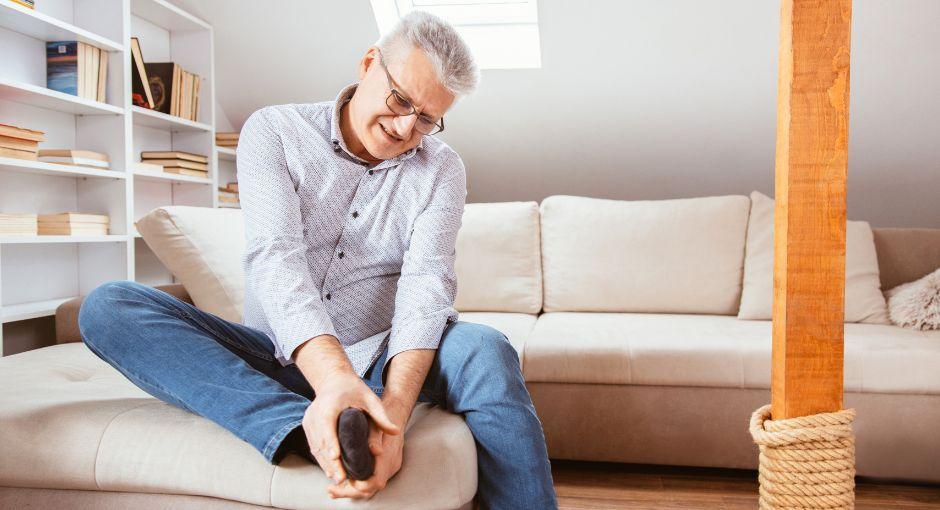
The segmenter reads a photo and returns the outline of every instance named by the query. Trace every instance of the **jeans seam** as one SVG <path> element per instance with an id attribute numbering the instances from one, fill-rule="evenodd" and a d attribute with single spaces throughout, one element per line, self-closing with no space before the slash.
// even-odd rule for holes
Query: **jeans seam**
<path id="1" fill-rule="evenodd" d="M 277 444 L 274 446 L 275 450 L 289 433 L 298 426 L 302 426 L 302 420 L 297 422 L 292 422 L 278 431 L 266 444 L 264 448 L 264 455 L 266 459 L 270 459 L 275 452 L 271 450 L 272 444 Z"/>
<path id="2" fill-rule="evenodd" d="M 206 331 L 214 337 L 228 345 L 233 347 L 250 355 L 257 357 L 266 361 L 274 361 L 274 357 L 270 356 L 265 353 L 260 353 L 246 347 L 242 344 L 233 341 L 218 331 L 203 320 L 194 315 L 182 310 L 175 310 L 182 318 L 189 318 L 201 326 Z"/>

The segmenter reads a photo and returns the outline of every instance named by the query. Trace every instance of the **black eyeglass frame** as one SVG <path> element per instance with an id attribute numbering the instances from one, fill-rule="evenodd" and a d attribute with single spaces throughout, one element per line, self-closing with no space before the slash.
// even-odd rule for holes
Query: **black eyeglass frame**
<path id="1" fill-rule="evenodd" d="M 391 112 L 399 116 L 416 115 L 419 121 L 415 123 L 415 129 L 425 135 L 431 135 L 439 133 L 444 130 L 444 117 L 441 117 L 438 122 L 429 122 L 428 117 L 418 113 L 411 101 L 404 97 L 395 87 L 391 76 L 386 66 L 380 49 L 376 48 L 379 57 L 378 61 L 386 75 L 388 82 L 390 92 L 385 101 L 387 106 Z M 410 107 L 411 111 L 408 113 L 398 113 L 389 101 L 393 98 L 402 108 L 406 107 Z M 431 124 L 437 128 L 428 132 L 425 132 L 417 127 L 423 120 Z"/>

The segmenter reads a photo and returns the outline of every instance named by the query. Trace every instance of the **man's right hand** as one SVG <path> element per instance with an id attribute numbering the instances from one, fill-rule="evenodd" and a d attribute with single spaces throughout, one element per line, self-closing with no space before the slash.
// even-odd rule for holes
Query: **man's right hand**
<path id="1" fill-rule="evenodd" d="M 401 429 L 395 425 L 388 415 L 382 402 L 353 370 L 337 339 L 329 335 L 323 335 L 314 338 L 299 347 L 295 352 L 297 365 L 311 383 L 316 395 L 305 412 L 302 424 L 312 453 L 323 471 L 338 485 L 347 478 L 340 459 L 341 455 L 337 433 L 338 418 L 341 412 L 349 407 L 359 408 L 369 414 L 376 426 L 384 432 L 392 435 L 401 434 Z"/>

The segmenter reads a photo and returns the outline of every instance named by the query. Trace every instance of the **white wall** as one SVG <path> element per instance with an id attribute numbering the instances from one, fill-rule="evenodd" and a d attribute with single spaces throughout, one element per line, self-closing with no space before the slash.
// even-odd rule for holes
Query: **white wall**
<path id="1" fill-rule="evenodd" d="M 543 69 L 485 71 L 479 92 L 458 105 L 448 117 L 443 138 L 460 153 L 468 167 L 469 201 L 537 200 L 556 193 L 627 199 L 647 199 L 747 193 L 754 189 L 773 195 L 779 1 L 773 0 L 539 0 Z M 940 3 L 936 0 L 855 0 L 852 41 L 848 214 L 851 219 L 866 219 L 876 226 L 919 226 L 940 228 L 940 31 Z M 355 62 L 378 35 L 367 0 L 336 2 L 294 0 L 272 4 L 245 0 L 183 0 L 179 2 L 215 24 L 219 102 L 235 127 L 262 104 L 331 100 L 342 85 L 354 79 Z"/>

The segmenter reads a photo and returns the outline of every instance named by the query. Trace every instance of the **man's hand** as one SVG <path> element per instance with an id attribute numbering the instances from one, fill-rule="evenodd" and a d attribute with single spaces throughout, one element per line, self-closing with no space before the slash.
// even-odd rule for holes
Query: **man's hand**
<path id="1" fill-rule="evenodd" d="M 367 499 L 372 497 L 379 491 L 385 488 L 388 482 L 401 468 L 404 442 L 404 434 L 391 435 L 385 432 L 373 422 L 371 428 L 369 440 L 369 447 L 375 458 L 375 469 L 373 475 L 367 480 L 346 480 L 327 487 L 331 498 L 342 498 Z M 402 432 L 410 414 L 410 407 L 384 400 L 384 404 L 388 413 Z"/>
<path id="2" fill-rule="evenodd" d="M 340 483 L 347 478 L 340 459 L 341 455 L 337 433 L 338 418 L 341 412 L 350 406 L 364 410 L 371 418 L 372 427 L 388 437 L 394 437 L 401 434 L 401 430 L 392 421 L 386 413 L 381 401 L 362 380 L 355 376 L 336 378 L 320 388 L 304 415 L 303 422 L 304 430 L 308 438 L 311 450 L 319 465 L 333 482 Z"/>

